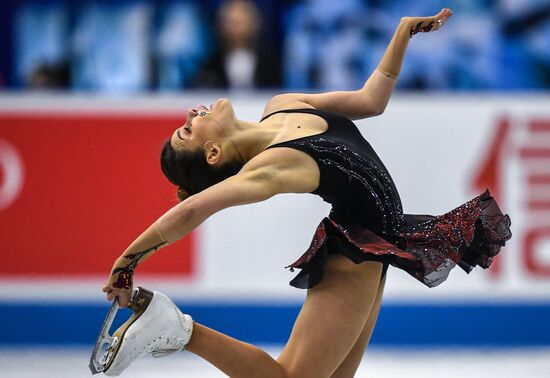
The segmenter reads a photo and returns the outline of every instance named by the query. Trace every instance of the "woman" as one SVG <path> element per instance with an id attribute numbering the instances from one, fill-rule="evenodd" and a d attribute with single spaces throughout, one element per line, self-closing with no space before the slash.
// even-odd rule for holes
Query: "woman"
<path id="1" fill-rule="evenodd" d="M 509 218 L 502 215 L 493 199 L 487 193 L 440 217 L 403 215 L 398 193 L 389 174 L 378 157 L 350 120 L 376 116 L 383 112 L 395 85 L 409 39 L 418 32 L 429 32 L 439 29 L 451 15 L 451 10 L 444 9 L 434 17 L 406 17 L 402 19 L 378 67 L 359 91 L 316 94 L 287 94 L 275 96 L 267 103 L 261 123 L 237 120 L 228 100 L 220 99 L 210 108 L 190 109 L 186 124 L 175 131 L 163 151 L 161 161 L 164 174 L 179 187 L 178 195 L 182 202 L 168 211 L 130 245 L 114 265 L 111 277 L 103 289 L 110 301 L 117 297 L 121 306 L 128 305 L 132 286 L 132 274 L 137 264 L 158 249 L 181 238 L 213 214 L 227 207 L 263 201 L 279 193 L 316 193 L 334 206 L 330 216 L 322 221 L 307 252 L 290 266 L 302 270 L 290 284 L 308 290 L 306 299 L 282 354 L 276 361 L 259 349 L 221 334 L 179 315 L 172 328 L 177 341 L 163 348 L 186 349 L 204 358 L 231 377 L 352 377 L 357 369 L 376 323 L 385 281 L 385 269 L 389 263 L 405 270 L 429 286 L 435 286 L 444 280 L 452 267 L 457 263 L 468 272 L 475 264 L 487 268 L 492 258 L 509 237 Z M 142 351 L 162 350 L 161 342 L 151 340 Z"/>
<path id="2" fill-rule="evenodd" d="M 194 79 L 195 85 L 201 89 L 210 88 L 236 89 L 271 88 L 280 86 L 280 78 L 279 65 L 273 54 L 273 46 L 260 44 L 262 28 L 262 19 L 260 10 L 255 2 L 247 0 L 225 0 L 220 5 L 217 12 L 217 47 L 211 56 L 205 62 Z"/>

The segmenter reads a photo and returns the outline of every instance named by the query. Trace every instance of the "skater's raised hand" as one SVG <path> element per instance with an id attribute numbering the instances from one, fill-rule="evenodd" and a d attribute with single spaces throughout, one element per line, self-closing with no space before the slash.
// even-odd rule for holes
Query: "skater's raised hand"
<path id="1" fill-rule="evenodd" d="M 403 17 L 401 20 L 402 23 L 406 23 L 410 29 L 409 33 L 410 37 L 420 32 L 429 32 L 434 31 L 440 29 L 444 25 L 448 18 L 452 16 L 452 11 L 447 8 L 443 8 L 437 15 L 430 17 Z"/>

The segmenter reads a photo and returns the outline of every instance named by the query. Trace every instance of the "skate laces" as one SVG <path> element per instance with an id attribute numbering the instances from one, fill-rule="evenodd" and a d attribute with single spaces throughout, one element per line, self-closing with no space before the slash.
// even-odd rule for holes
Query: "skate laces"
<path id="1" fill-rule="evenodd" d="M 151 342 L 147 346 L 145 352 L 148 353 L 152 353 L 152 356 L 156 358 L 167 356 L 176 352 L 183 351 L 186 345 L 184 340 L 179 337 L 160 336 L 156 338 Z"/>

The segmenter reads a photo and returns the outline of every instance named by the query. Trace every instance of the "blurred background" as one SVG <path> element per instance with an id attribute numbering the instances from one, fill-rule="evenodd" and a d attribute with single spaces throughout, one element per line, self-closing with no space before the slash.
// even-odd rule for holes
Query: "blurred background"
<path id="1" fill-rule="evenodd" d="M 550 3 L 546 0 L 470 0 L 450 1 L 429 0 L 418 2 L 399 0 L 379 1 L 375 0 L 237 1 L 204 0 L 122 1 L 3 0 L 2 4 L 0 86 L 11 89 L 60 89 L 75 92 L 116 93 L 142 93 L 204 89 L 251 89 L 318 90 L 355 88 L 375 67 L 402 15 L 432 15 L 444 5 L 457 11 L 443 33 L 416 40 L 399 81 L 400 89 L 414 91 L 436 90 L 473 92 L 478 91 L 545 90 L 550 84 Z"/>
<path id="2" fill-rule="evenodd" d="M 158 165 L 161 145 L 185 120 L 186 108 L 229 96 L 240 119 L 258 120 L 269 97 L 282 92 L 358 89 L 377 65 L 401 16 L 430 16 L 447 6 L 455 13 L 440 32 L 416 35 L 411 41 L 395 95 L 382 116 L 357 122 L 396 180 L 407 213 L 443 214 L 489 188 L 512 219 L 513 238 L 488 271 L 454 272 L 442 286 L 430 290 L 401 271 L 390 270 L 384 303 L 369 353 L 356 376 L 424 377 L 429 368 L 444 377 L 550 377 L 550 0 L 429 0 L 414 2 L 399 0 L 276 0 L 57 1 L 3 0 L 0 4 L 0 242 L 3 260 L 0 266 L 0 377 L 88 377 L 87 361 L 108 306 L 99 290 L 114 260 L 141 231 L 175 203 L 175 188 L 163 177 Z M 241 339 L 262 345 L 276 356 L 286 340 L 305 293 L 287 285 L 294 274 L 284 269 L 307 248 L 317 224 L 330 208 L 314 196 L 283 195 L 261 204 L 227 210 L 214 216 L 180 242 L 165 249 L 137 269 L 136 284 L 164 292 L 196 320 Z M 144 358 L 128 373 L 138 377 L 175 376 L 220 377 L 220 372 L 188 354 L 158 361 Z"/>

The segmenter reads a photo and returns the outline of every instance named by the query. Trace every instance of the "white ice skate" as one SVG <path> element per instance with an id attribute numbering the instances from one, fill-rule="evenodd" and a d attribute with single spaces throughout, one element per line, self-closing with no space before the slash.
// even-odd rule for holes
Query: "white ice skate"
<path id="1" fill-rule="evenodd" d="M 93 374 L 101 372 L 108 376 L 117 376 L 133 361 L 138 357 L 151 352 L 154 357 L 161 357 L 184 349 L 191 336 L 193 328 L 193 322 L 190 316 L 182 313 L 170 299 L 162 293 L 149 291 L 140 287 L 134 290 L 129 306 L 134 312 L 130 318 L 110 336 L 109 330 L 118 309 L 118 304 L 116 298 L 113 302 L 104 322 L 90 361 L 89 367 Z M 103 350 L 106 344 L 110 344 L 107 349 Z"/>

